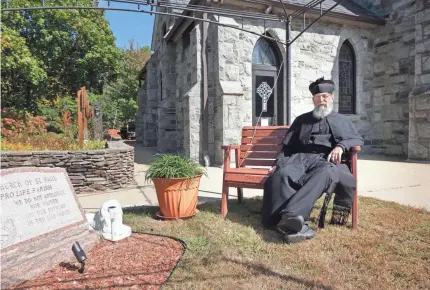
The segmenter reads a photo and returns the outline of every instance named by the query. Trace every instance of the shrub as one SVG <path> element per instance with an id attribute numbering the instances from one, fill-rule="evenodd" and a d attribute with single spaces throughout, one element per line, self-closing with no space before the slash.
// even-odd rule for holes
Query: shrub
<path id="1" fill-rule="evenodd" d="M 56 128 L 63 133 L 59 134 L 52 132 L 47 132 L 47 117 L 43 116 L 34 116 L 27 112 L 4 108 L 2 109 L 1 130 L 2 139 L 1 142 L 1 149 L 14 151 L 63 150 L 92 150 L 105 148 L 106 141 L 102 140 L 87 141 L 82 148 L 77 143 L 76 138 L 78 129 L 76 124 L 72 122 L 70 111 L 63 111 L 62 118 L 56 117 L 56 120 L 51 121 L 51 127 L 53 122 L 57 122 Z"/>
<path id="2" fill-rule="evenodd" d="M 27 136 L 27 137 L 40 135 L 46 132 L 47 123 L 45 122 L 46 118 L 42 116 L 34 116 L 26 112 L 20 112 L 8 111 L 5 109 L 3 109 L 1 122 L 2 128 L 1 133 L 3 138 L 15 138 L 19 135 Z"/>
<path id="3" fill-rule="evenodd" d="M 81 149 L 79 145 L 74 139 L 64 138 L 54 133 L 47 133 L 41 136 L 37 136 L 30 138 L 21 136 L 12 140 L 4 139 L 1 140 L 1 150 L 20 151 L 32 151 L 55 150 L 91 150 L 104 149 L 106 144 L 106 140 L 91 140 L 85 143 Z"/>
<path id="4" fill-rule="evenodd" d="M 198 175 L 203 175 L 207 176 L 206 169 L 199 164 L 187 158 L 176 155 L 163 154 L 156 157 L 151 163 L 149 167 L 145 176 L 145 180 L 147 181 L 154 178 L 162 178 L 166 179 L 177 178 L 190 178 L 194 177 Z"/>

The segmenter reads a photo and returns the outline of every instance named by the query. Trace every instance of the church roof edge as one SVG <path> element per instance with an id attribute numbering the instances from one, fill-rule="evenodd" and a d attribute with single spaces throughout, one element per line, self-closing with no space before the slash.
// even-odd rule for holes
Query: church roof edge
<path id="1" fill-rule="evenodd" d="M 386 21 L 383 17 L 376 14 L 369 9 L 358 4 L 353 0 L 344 0 L 344 1 L 327 14 L 325 16 L 336 18 L 379 25 L 385 25 Z M 302 8 L 311 1 L 309 0 L 282 0 L 287 10 L 297 11 L 297 10 Z M 189 19 L 178 17 L 171 29 L 166 35 L 165 40 L 171 40 L 178 31 L 181 26 L 186 22 L 190 23 Z M 247 2 L 257 4 L 270 5 L 274 7 L 280 8 L 282 7 L 279 1 L 275 0 L 237 0 L 237 2 Z M 338 2 L 334 0 L 327 0 L 321 3 L 323 12 L 327 10 Z M 305 13 L 309 14 L 319 15 L 320 8 L 319 5 Z M 204 0 L 191 0 L 187 5 L 198 5 L 204 2 Z M 183 10 L 181 14 L 184 15 L 189 15 L 193 13 L 191 11 Z"/>

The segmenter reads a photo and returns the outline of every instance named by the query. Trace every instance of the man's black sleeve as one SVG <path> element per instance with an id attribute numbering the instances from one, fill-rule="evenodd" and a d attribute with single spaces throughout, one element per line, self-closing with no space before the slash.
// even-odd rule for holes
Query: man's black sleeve
<path id="1" fill-rule="evenodd" d="M 299 133 L 300 127 L 298 118 L 296 118 L 288 130 L 287 133 L 282 142 L 283 147 L 277 157 L 276 163 L 277 165 L 279 161 L 285 157 L 290 157 L 295 151 L 297 144 Z"/>
<path id="2" fill-rule="evenodd" d="M 342 132 L 342 139 L 337 145 L 341 147 L 345 151 L 343 152 L 348 151 L 354 146 L 363 146 L 364 142 L 364 141 L 363 137 L 359 134 L 357 130 L 351 121 L 352 120 L 346 119 L 348 118 L 343 118 L 344 120 L 343 128 L 344 132 Z"/>

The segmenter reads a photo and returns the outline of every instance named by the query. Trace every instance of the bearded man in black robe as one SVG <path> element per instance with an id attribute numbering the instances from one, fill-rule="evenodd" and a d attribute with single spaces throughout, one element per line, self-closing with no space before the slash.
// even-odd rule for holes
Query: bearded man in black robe
<path id="1" fill-rule="evenodd" d="M 321 78 L 310 84 L 309 89 L 313 97 L 314 110 L 301 115 L 295 119 L 283 140 L 283 148 L 276 160 L 276 165 L 270 170 L 271 174 L 265 183 L 264 189 L 262 222 L 265 227 L 275 228 L 283 234 L 286 242 L 291 243 L 313 238 L 316 233 L 308 225 L 309 218 L 314 205 L 324 192 L 330 194 L 334 192 L 335 194 L 331 224 L 345 225 L 351 210 L 356 184 L 354 178 L 346 164 L 341 163 L 342 155 L 354 146 L 363 146 L 363 139 L 350 120 L 344 116 L 333 111 L 333 100 L 334 82 Z"/>

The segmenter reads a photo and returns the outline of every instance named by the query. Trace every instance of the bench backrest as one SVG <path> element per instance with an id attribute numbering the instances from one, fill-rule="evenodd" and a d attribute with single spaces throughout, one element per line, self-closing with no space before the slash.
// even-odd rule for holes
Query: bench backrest
<path id="1" fill-rule="evenodd" d="M 243 167 L 250 167 L 273 166 L 275 162 L 276 158 L 282 147 L 281 143 L 287 133 L 289 126 L 259 126 L 255 127 L 251 126 L 245 126 L 242 130 L 242 135 L 240 152 L 239 163 Z"/>

